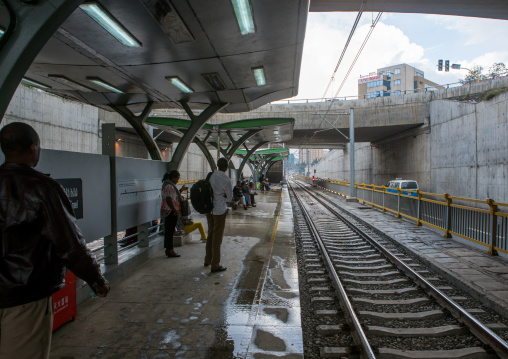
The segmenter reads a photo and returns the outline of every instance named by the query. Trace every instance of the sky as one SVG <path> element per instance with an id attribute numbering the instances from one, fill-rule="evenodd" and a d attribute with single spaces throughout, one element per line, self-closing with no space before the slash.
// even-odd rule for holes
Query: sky
<path id="1" fill-rule="evenodd" d="M 451 64 L 456 63 L 466 67 L 482 65 L 485 73 L 494 62 L 504 62 L 508 67 L 508 21 L 451 16 L 410 14 L 392 14 L 386 13 L 382 15 L 360 57 L 338 96 L 356 96 L 358 92 L 358 78 L 362 75 L 366 75 L 380 68 L 402 63 L 406 63 L 424 71 L 425 78 L 442 85 L 457 82 L 468 73 L 464 70 L 454 70 L 439 72 L 437 68 L 438 59 L 449 60 Z M 355 20 L 357 13 L 309 13 L 300 75 L 299 94 L 293 99 L 318 99 L 323 97 L 326 89 Z M 325 97 L 334 97 L 362 43 L 377 13 L 364 13 L 337 73 L 330 89 Z"/>

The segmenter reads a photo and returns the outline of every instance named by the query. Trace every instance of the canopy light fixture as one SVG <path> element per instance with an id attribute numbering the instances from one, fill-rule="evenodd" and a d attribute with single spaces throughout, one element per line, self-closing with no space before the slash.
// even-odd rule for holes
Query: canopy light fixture
<path id="1" fill-rule="evenodd" d="M 141 43 L 120 24 L 116 19 L 97 3 L 87 3 L 80 5 L 80 8 L 95 21 L 119 41 L 119 42 L 128 47 L 141 47 Z"/>
<path id="2" fill-rule="evenodd" d="M 252 12 L 249 0 L 231 0 L 234 10 L 240 29 L 242 35 L 246 35 L 248 34 L 255 33 L 255 28 L 253 19 Z"/>
<path id="3" fill-rule="evenodd" d="M 278 135 L 279 133 L 279 131 L 278 130 L 274 130 L 273 133 L 274 135 Z"/>
<path id="4" fill-rule="evenodd" d="M 251 141 L 250 140 L 246 140 L 246 143 L 250 143 Z"/>
<path id="5" fill-rule="evenodd" d="M 27 84 L 38 87 L 46 89 L 50 89 L 52 87 L 43 84 L 39 82 L 32 80 L 28 78 L 22 78 L 22 81 L 26 83 Z"/>
<path id="6" fill-rule="evenodd" d="M 0 29 L 0 38 L 4 35 L 5 31 L 1 26 Z"/>
<path id="7" fill-rule="evenodd" d="M 182 81 L 177 77 L 167 77 L 165 78 L 169 81 L 176 87 L 185 93 L 193 93 L 194 91 Z"/>
<path id="8" fill-rule="evenodd" d="M 253 68 L 252 70 L 258 86 L 262 86 L 266 85 L 266 80 L 265 76 L 264 69 L 263 67 L 259 67 L 257 68 Z"/>
<path id="9" fill-rule="evenodd" d="M 98 78 L 87 78 L 87 80 L 106 89 L 116 93 L 123 94 L 124 94 L 124 92 L 114 87 Z"/>
<path id="10" fill-rule="evenodd" d="M 276 141 L 280 140 L 280 137 L 276 137 L 275 140 L 278 140 Z"/>

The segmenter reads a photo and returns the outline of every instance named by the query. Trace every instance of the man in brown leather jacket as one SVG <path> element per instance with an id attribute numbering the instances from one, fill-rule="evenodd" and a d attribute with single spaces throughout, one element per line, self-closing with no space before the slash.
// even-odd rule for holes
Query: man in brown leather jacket
<path id="1" fill-rule="evenodd" d="M 40 151 L 40 138 L 32 127 L 23 123 L 16 122 L 6 125 L 0 132 L 0 144 L 5 157 L 5 163 L 0 166 L 0 338 L 0 359 L 9 358 L 49 358 L 53 317 L 52 293 L 62 288 L 66 267 L 89 284 L 99 296 L 105 297 L 109 291 L 109 284 L 102 275 L 99 266 L 85 246 L 85 242 L 74 217 L 71 205 L 61 186 L 48 176 L 33 169 L 38 163 Z"/>

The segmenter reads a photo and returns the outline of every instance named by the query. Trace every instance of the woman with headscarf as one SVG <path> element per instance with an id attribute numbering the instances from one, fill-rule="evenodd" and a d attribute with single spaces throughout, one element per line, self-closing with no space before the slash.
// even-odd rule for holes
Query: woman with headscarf
<path id="1" fill-rule="evenodd" d="M 166 173 L 163 178 L 161 213 L 161 218 L 164 218 L 164 241 L 165 253 L 167 257 L 180 257 L 180 254 L 174 251 L 173 244 L 173 237 L 178 218 L 181 215 L 180 210 L 180 204 L 182 200 L 180 193 L 188 188 L 184 185 L 179 191 L 176 186 L 180 179 L 180 173 L 176 170 L 174 170 L 169 173 Z"/>

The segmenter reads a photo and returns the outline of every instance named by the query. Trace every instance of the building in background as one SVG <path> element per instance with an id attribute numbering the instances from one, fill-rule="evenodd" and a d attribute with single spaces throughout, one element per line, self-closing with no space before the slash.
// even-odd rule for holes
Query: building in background
<path id="1" fill-rule="evenodd" d="M 377 72 L 369 74 L 368 76 L 361 76 L 358 83 L 358 94 L 359 98 L 371 98 L 389 96 L 394 96 L 426 91 L 427 89 L 434 90 L 444 88 L 424 77 L 424 71 L 406 64 L 400 64 L 378 69 Z"/>
<path id="2" fill-rule="evenodd" d="M 324 150 L 322 149 L 300 149 L 299 152 L 299 158 L 298 163 L 302 163 L 311 164 L 315 161 L 318 161 L 322 158 L 324 154 Z M 307 163 L 307 152 L 308 150 L 309 163 Z"/>

